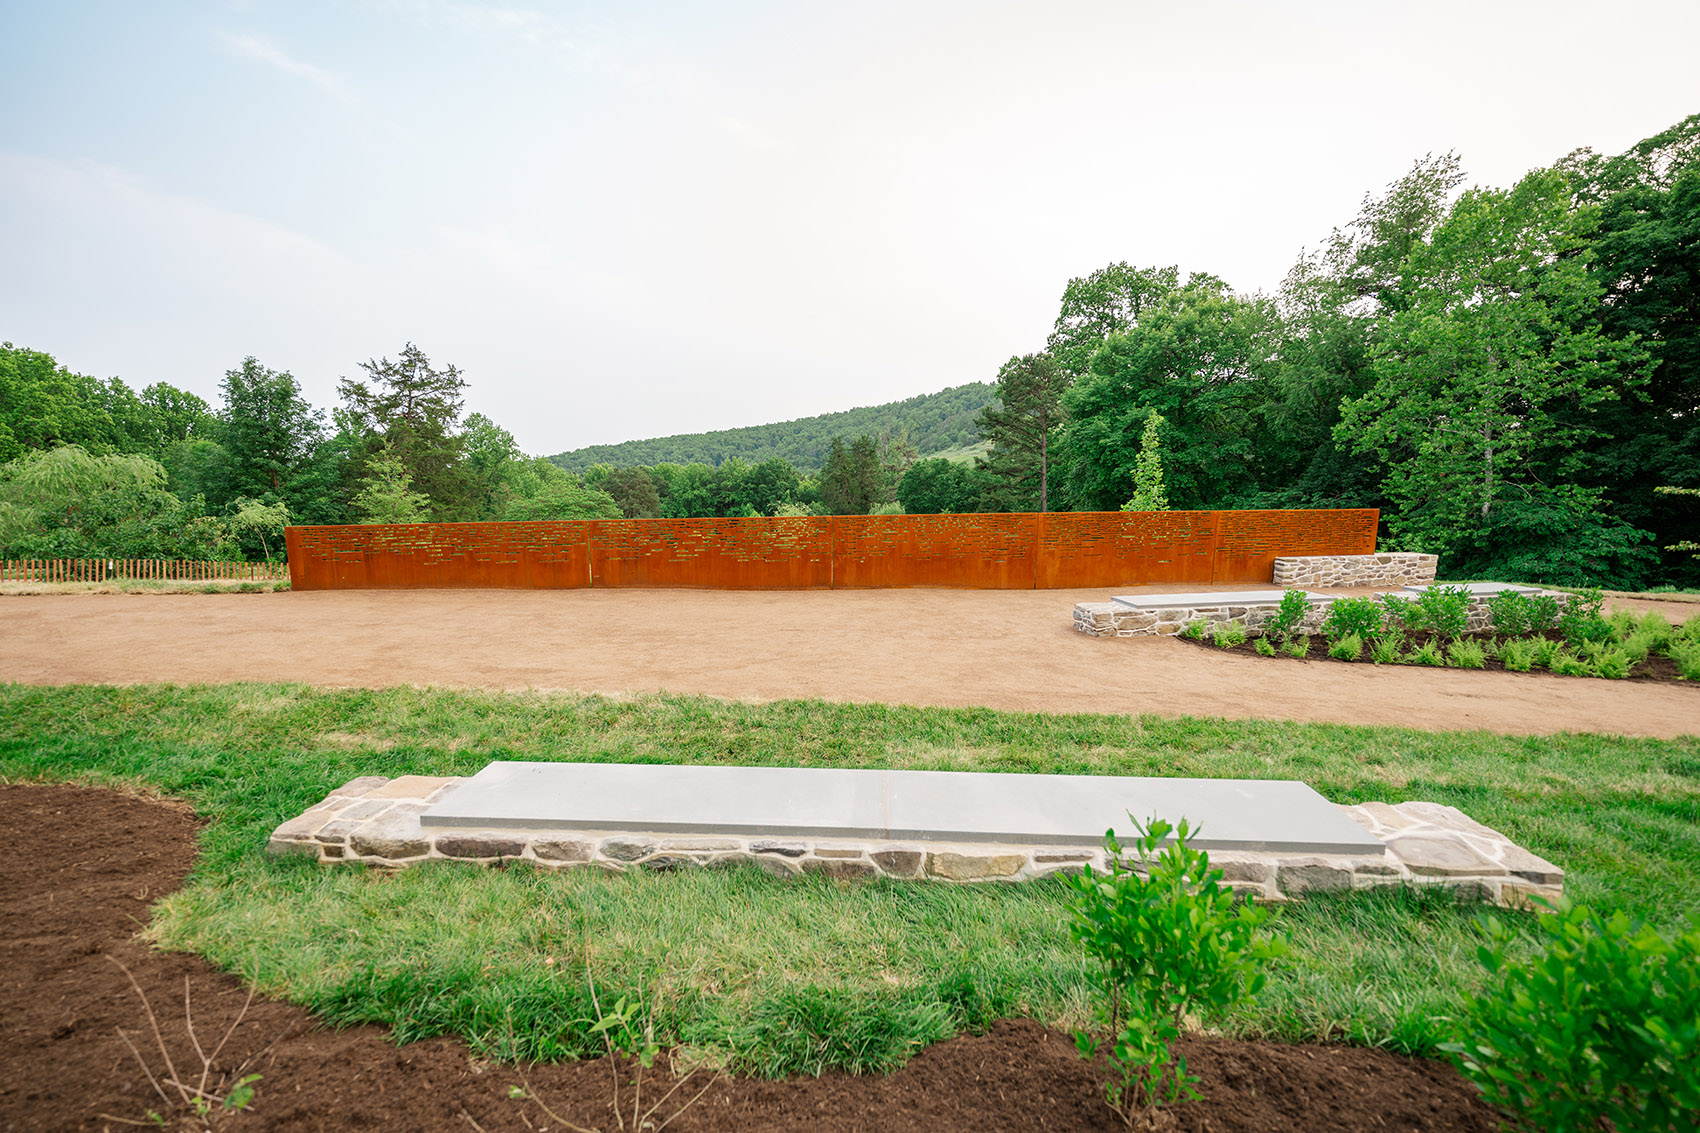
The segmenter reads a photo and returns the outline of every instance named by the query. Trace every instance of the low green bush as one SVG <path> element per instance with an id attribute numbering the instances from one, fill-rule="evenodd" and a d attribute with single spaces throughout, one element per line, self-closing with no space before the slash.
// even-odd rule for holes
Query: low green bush
<path id="1" fill-rule="evenodd" d="M 1181 631 L 1180 635 L 1190 640 L 1203 640 L 1211 624 L 1206 619 L 1195 619 L 1187 624 Z"/>
<path id="2" fill-rule="evenodd" d="M 1131 848 L 1136 860 L 1127 863 L 1112 830 L 1105 835 L 1110 869 L 1102 874 L 1087 866 L 1071 880 L 1070 933 L 1096 963 L 1094 978 L 1100 990 L 1108 1041 L 1085 1030 L 1076 1034 L 1077 1048 L 1087 1059 L 1104 1050 L 1114 1075 L 1105 1087 L 1109 1103 L 1130 1127 L 1139 1115 L 1150 1123 L 1158 1106 L 1199 1097 L 1195 1079 L 1171 1050 L 1188 1015 L 1226 1011 L 1259 992 L 1265 981 L 1264 967 L 1285 952 L 1285 944 L 1262 930 L 1268 912 L 1221 885 L 1222 870 L 1211 868 L 1207 854 L 1187 844 L 1193 832 L 1183 818 L 1178 828 L 1155 817 L 1140 828 Z"/>
<path id="3" fill-rule="evenodd" d="M 1361 646 L 1363 640 L 1379 632 L 1383 627 L 1382 609 L 1375 599 L 1365 597 L 1338 599 L 1332 603 L 1322 623 L 1321 631 L 1332 642 L 1337 642 L 1349 636 L 1357 638 Z"/>
<path id="4" fill-rule="evenodd" d="M 1310 598 L 1302 591 L 1290 589 L 1285 591 L 1275 613 L 1263 627 L 1264 634 L 1285 642 L 1299 630 L 1311 606 Z"/>
<path id="5" fill-rule="evenodd" d="M 1667 655 L 1677 667 L 1679 679 L 1688 680 L 1700 680 L 1700 641 L 1680 638 L 1672 641 L 1666 650 Z"/>
<path id="6" fill-rule="evenodd" d="M 1421 632 L 1425 627 L 1411 599 L 1390 593 L 1382 595 L 1381 602 L 1384 624 L 1390 626 L 1396 625 L 1408 632 Z"/>
<path id="7" fill-rule="evenodd" d="M 1510 1116 L 1521 1130 L 1582 1130 L 1661 1131 L 1693 1130 L 1700 1107 L 1700 928 L 1667 937 L 1620 912 L 1607 918 L 1581 904 L 1540 916 L 1535 927 L 1542 951 L 1525 960 L 1517 935 L 1495 918 L 1486 922 L 1490 942 L 1477 950 L 1491 981 L 1476 1000 L 1458 1041 L 1443 1045 L 1488 1103 Z"/>
<path id="8" fill-rule="evenodd" d="M 1604 599 L 1600 589 L 1590 588 L 1572 594 L 1558 620 L 1557 628 L 1573 650 L 1579 650 L 1587 643 L 1593 641 L 1614 641 L 1618 637 L 1612 623 L 1601 614 Z"/>
<path id="9" fill-rule="evenodd" d="M 1455 585 L 1435 585 L 1422 590 L 1415 600 L 1416 613 L 1426 628 L 1448 640 L 1458 639 L 1467 630 L 1470 596 L 1466 587 Z"/>
<path id="10" fill-rule="evenodd" d="M 1521 592 L 1506 590 L 1491 595 L 1487 601 L 1492 621 L 1492 627 L 1495 632 L 1509 637 L 1522 637 L 1530 632 L 1530 598 Z"/>
<path id="11" fill-rule="evenodd" d="M 1567 676 L 1594 676 L 1594 669 L 1588 660 L 1576 656 L 1561 647 L 1554 652 L 1549 663 L 1550 670 L 1555 674 Z"/>
<path id="12" fill-rule="evenodd" d="M 1244 643 L 1247 639 L 1247 630 L 1242 624 L 1230 623 L 1215 630 L 1211 635 L 1212 642 L 1217 646 L 1223 648 L 1230 648 Z"/>
<path id="13" fill-rule="evenodd" d="M 1501 650 L 1500 660 L 1508 671 L 1527 672 L 1532 668 L 1537 650 L 1534 642 L 1527 640 L 1513 640 L 1505 643 Z"/>
<path id="14" fill-rule="evenodd" d="M 1564 649 L 1562 644 L 1552 638 L 1536 638 L 1531 640 L 1533 665 L 1540 667 L 1550 667 L 1555 656 Z"/>
<path id="15" fill-rule="evenodd" d="M 1628 677 L 1636 662 L 1622 648 L 1611 648 L 1604 651 L 1592 660 L 1594 671 L 1598 676 L 1608 679 L 1624 679 Z"/>
<path id="16" fill-rule="evenodd" d="M 1259 636 L 1253 640 L 1253 648 L 1260 656 L 1273 657 L 1277 655 L 1278 651 L 1273 641 L 1268 636 Z"/>
<path id="17" fill-rule="evenodd" d="M 1447 650 L 1447 662 L 1450 666 L 1465 669 L 1483 669 L 1485 662 L 1485 656 L 1481 644 L 1468 639 L 1459 639 L 1451 643 Z"/>
<path id="18" fill-rule="evenodd" d="M 1400 662 L 1404 644 L 1404 634 L 1397 629 L 1377 636 L 1370 644 L 1370 657 L 1374 664 L 1394 664 Z"/>
<path id="19" fill-rule="evenodd" d="M 1445 658 L 1438 640 L 1430 639 L 1414 650 L 1407 657 L 1407 663 L 1425 666 L 1440 667 L 1445 665 Z"/>
<path id="20" fill-rule="evenodd" d="M 1356 634 L 1349 633 L 1329 642 L 1328 655 L 1335 659 L 1345 661 L 1357 661 L 1363 652 L 1363 639 Z"/>
<path id="21" fill-rule="evenodd" d="M 1308 656 L 1310 638 L 1305 635 L 1296 635 L 1282 645 L 1282 650 L 1291 657 L 1303 660 Z"/>
<path id="22" fill-rule="evenodd" d="M 1528 621 L 1527 632 L 1533 634 L 1539 634 L 1555 627 L 1561 612 L 1557 597 L 1550 594 L 1539 594 L 1528 597 L 1527 614 Z"/>

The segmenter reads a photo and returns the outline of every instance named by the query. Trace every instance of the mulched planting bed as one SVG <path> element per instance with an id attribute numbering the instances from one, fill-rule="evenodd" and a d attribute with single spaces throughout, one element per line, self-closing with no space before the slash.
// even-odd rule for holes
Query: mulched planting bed
<path id="1" fill-rule="evenodd" d="M 1660 682 L 1700 688 L 1700 682 L 1682 679 L 1674 662 L 1666 656 L 1651 654 L 1636 664 L 1622 680 L 1638 682 Z M 1175 640 L 1214 651 L 1251 656 L 1261 661 L 1276 662 L 1301 660 L 1281 652 L 1272 658 L 1256 652 L 1253 638 L 1232 647 L 1217 646 L 1208 637 L 1196 639 L 1177 634 Z M 1304 661 L 1324 661 L 1336 664 L 1372 665 L 1367 642 L 1361 655 L 1356 661 L 1343 661 L 1328 655 L 1328 640 L 1320 635 L 1311 635 Z M 1555 677 L 1562 679 L 1604 680 L 1594 675 L 1574 677 L 1553 673 L 1543 668 L 1522 672 L 1507 670 L 1499 657 L 1486 657 L 1480 670 L 1459 670 L 1512 672 L 1527 677 Z M 1444 648 L 1445 642 L 1431 633 L 1406 635 L 1402 652 L 1408 653 L 1435 639 Z M 1492 634 L 1467 634 L 1464 639 L 1483 643 L 1494 640 Z M 1406 663 L 1380 665 L 1384 668 L 1410 667 L 1417 668 L 1427 667 Z M 1557 632 L 1540 635 L 1563 644 L 1565 640 Z M 1457 668 L 1449 664 L 1445 668 Z"/>
<path id="2" fill-rule="evenodd" d="M 148 995 L 179 1072 L 198 1078 L 200 1065 L 184 1028 L 184 981 L 189 980 L 195 1029 L 207 1050 L 242 1011 L 247 992 L 237 979 L 214 971 L 197 956 L 154 952 L 134 939 L 152 901 L 180 885 L 194 858 L 197 822 L 184 806 L 99 789 L 0 784 L 0 965 L 0 1130 L 120 1130 L 142 1121 L 149 1109 L 166 1111 L 116 1030 L 124 1028 L 157 1073 L 162 1066 L 139 998 L 119 960 Z M 827 1076 L 780 1081 L 723 1078 L 667 1128 L 683 1132 L 724 1131 L 1116 1130 L 1124 1127 L 1102 1102 L 1100 1071 L 1076 1056 L 1070 1037 L 1030 1021 L 1007 1021 L 981 1035 L 960 1037 L 922 1051 L 907 1067 L 886 1077 Z M 300 1008 L 256 996 L 217 1060 L 218 1069 L 260 1074 L 251 1109 L 217 1123 L 239 1130 L 560 1131 L 535 1101 L 509 1097 L 521 1069 L 477 1061 L 456 1041 L 438 1038 L 397 1048 L 378 1027 L 323 1031 Z M 1496 1118 L 1448 1065 L 1361 1048 L 1194 1039 L 1181 1044 L 1190 1068 L 1201 1075 L 1206 1100 L 1174 1108 L 1162 1128 L 1223 1133 L 1276 1130 L 1491 1131 Z M 609 1066 L 599 1061 L 536 1067 L 524 1075 L 537 1098 L 577 1125 L 613 1131 Z M 646 1092 L 672 1084 L 663 1077 L 645 1084 Z"/>

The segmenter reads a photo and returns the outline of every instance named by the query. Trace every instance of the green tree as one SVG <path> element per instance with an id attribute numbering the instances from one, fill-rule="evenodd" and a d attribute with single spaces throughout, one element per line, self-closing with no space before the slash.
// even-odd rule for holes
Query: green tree
<path id="1" fill-rule="evenodd" d="M 1067 283 L 1055 324 L 1047 342 L 1047 352 L 1070 381 L 1086 373 L 1091 357 L 1110 336 L 1132 331 L 1143 315 L 1180 287 L 1178 267 L 1135 268 L 1124 262 L 1118 262 Z"/>
<path id="2" fill-rule="evenodd" d="M 394 362 L 387 357 L 361 363 L 368 380 L 341 379 L 338 391 L 344 402 L 343 420 L 349 432 L 367 440 L 366 451 L 372 452 L 379 441 L 403 464 L 416 488 L 428 498 L 431 517 L 441 520 L 459 519 L 476 510 L 473 488 L 464 466 L 461 437 L 455 432 L 463 408 L 466 383 L 454 365 L 436 370 L 422 350 L 409 342 Z"/>
<path id="3" fill-rule="evenodd" d="M 430 501 L 424 494 L 413 490 L 411 474 L 399 455 L 385 446 L 368 459 L 360 488 L 352 500 L 352 508 L 359 522 L 371 524 L 403 524 L 425 522 L 429 516 Z"/>
<path id="4" fill-rule="evenodd" d="M 1122 511 L 1168 511 L 1161 454 L 1161 441 L 1159 431 L 1165 420 L 1161 415 L 1152 410 L 1148 416 L 1142 434 L 1133 474 L 1134 490 L 1132 497 L 1122 505 Z"/>
<path id="5" fill-rule="evenodd" d="M 1050 511 L 1050 478 L 1054 445 L 1062 418 L 1062 398 L 1070 379 L 1048 353 L 1010 358 L 1000 369 L 997 379 L 998 400 L 982 411 L 977 423 L 982 436 L 992 444 L 979 469 L 994 483 L 986 495 L 999 511 Z"/>
<path id="6" fill-rule="evenodd" d="M 269 369 L 250 356 L 236 369 L 228 370 L 221 382 L 222 405 L 217 436 L 226 456 L 222 500 L 243 497 L 282 500 L 293 496 L 289 486 L 324 436 L 324 414 L 305 401 L 298 381 L 288 372 Z M 215 502 L 222 502 L 220 495 L 212 495 Z"/>
<path id="7" fill-rule="evenodd" d="M 898 483 L 895 495 L 907 514 L 920 514 L 966 513 L 976 511 L 984 485 L 972 469 L 962 464 L 941 458 L 929 458 L 917 462 L 908 469 Z"/>
<path id="8" fill-rule="evenodd" d="M 1238 298 L 1210 276 L 1168 297 L 1127 334 L 1114 335 L 1092 358 L 1089 373 L 1071 387 L 1062 400 L 1068 421 L 1058 440 L 1059 460 L 1067 466 L 1067 489 L 1075 505 L 1086 510 L 1115 510 L 1133 494 L 1141 440 L 1151 411 L 1163 415 L 1165 488 L 1173 506 L 1188 510 L 1222 505 L 1255 489 L 1260 484 L 1258 463 L 1261 408 L 1270 396 L 1269 370 L 1273 335 L 1278 325 L 1267 301 Z"/>
<path id="9" fill-rule="evenodd" d="M 30 452 L 0 467 L 0 556 L 19 558 L 174 558 L 207 560 L 236 555 L 224 523 L 206 515 L 203 499 L 181 500 L 166 489 L 166 471 L 155 459 L 139 454 L 91 454 L 74 445 Z"/>
<path id="10" fill-rule="evenodd" d="M 1463 194 L 1426 241 L 1415 242 L 1401 265 L 1402 305 L 1383 321 L 1372 365 L 1375 385 L 1344 406 L 1336 437 L 1386 462 L 1385 492 L 1398 504 L 1388 523 L 1403 546 L 1446 554 L 1460 552 L 1490 524 L 1507 499 L 1546 501 L 1581 518 L 1599 511 L 1599 494 L 1539 475 L 1549 467 L 1561 476 L 1574 466 L 1573 453 L 1594 431 L 1559 410 L 1591 407 L 1618 397 L 1621 386 L 1639 381 L 1647 356 L 1635 342 L 1606 335 L 1588 316 L 1601 294 L 1583 254 L 1595 211 L 1570 208 L 1568 180 L 1556 171 L 1536 171 L 1508 191 L 1475 188 Z"/>
<path id="11" fill-rule="evenodd" d="M 232 532 L 239 540 L 247 537 L 260 540 L 262 561 L 273 561 L 271 542 L 278 541 L 280 552 L 283 548 L 284 530 L 291 522 L 287 508 L 281 503 L 267 504 L 253 498 L 240 498 L 233 502 L 228 524 Z"/>
<path id="12" fill-rule="evenodd" d="M 862 434 L 846 445 L 841 437 L 834 437 L 829 446 L 827 457 L 819 476 L 819 492 L 822 504 L 829 514 L 870 514 L 885 498 L 885 473 L 881 462 L 878 442 L 870 435 Z"/>
<path id="13" fill-rule="evenodd" d="M 467 417 L 460 439 L 467 477 L 470 484 L 475 513 L 479 518 L 493 518 L 501 513 L 511 496 L 506 490 L 511 466 L 524 459 L 513 436 L 485 415 L 476 413 Z"/>
<path id="14" fill-rule="evenodd" d="M 598 486 L 614 500 L 625 518 L 657 517 L 661 515 L 661 498 L 655 480 L 645 468 L 616 468 L 609 471 Z"/>

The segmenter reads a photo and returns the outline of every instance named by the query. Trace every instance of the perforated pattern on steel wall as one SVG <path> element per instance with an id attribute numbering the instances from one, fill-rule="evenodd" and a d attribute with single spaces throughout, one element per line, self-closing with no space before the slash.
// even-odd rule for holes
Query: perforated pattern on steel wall
<path id="1" fill-rule="evenodd" d="M 590 524 L 590 564 L 592 585 L 603 587 L 705 587 L 739 589 L 807 589 L 832 587 L 833 520 L 823 517 L 782 517 L 771 519 L 756 518 L 594 521 Z"/>
<path id="2" fill-rule="evenodd" d="M 924 586 L 966 588 L 1033 589 L 1037 515 L 1023 513 L 990 513 L 965 515 L 847 516 L 835 517 L 833 588 L 889 588 Z"/>
<path id="3" fill-rule="evenodd" d="M 292 586 L 297 589 L 671 587 L 774 589 L 904 587 L 1031 588 L 1270 582 L 1275 556 L 1373 554 L 1378 512 L 1366 509 L 1327 511 L 993 514 L 813 518 L 583 521 L 288 528 L 287 536 Z"/>

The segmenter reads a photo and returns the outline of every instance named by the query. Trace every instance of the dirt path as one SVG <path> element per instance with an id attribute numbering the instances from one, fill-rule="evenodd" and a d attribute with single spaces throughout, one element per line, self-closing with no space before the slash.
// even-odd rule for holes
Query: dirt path
<path id="1" fill-rule="evenodd" d="M 1055 712 L 1132 712 L 1486 730 L 1512 734 L 1588 731 L 1666 737 L 1700 732 L 1700 687 L 1516 674 L 1274 661 L 1220 654 L 1166 638 L 1092 639 L 1074 632 L 1069 615 L 1075 600 L 1104 600 L 1103 592 L 906 590 L 826 592 L 588 591 L 386 591 L 174 596 L 80 595 L 0 598 L 0 680 L 36 684 L 87 683 L 293 681 L 325 686 L 372 687 L 406 684 L 504 689 L 553 688 L 612 693 L 661 690 L 760 700 L 794 697 Z"/>
<path id="2" fill-rule="evenodd" d="M 179 886 L 194 856 L 195 820 L 184 807 L 99 790 L 0 784 L 0 840 L 31 848 L 0 859 L 0 1131 L 86 1130 L 107 1133 L 147 1124 L 147 1111 L 160 1112 L 168 1128 L 201 1128 L 156 1096 L 117 1031 L 123 1027 L 157 1076 L 164 1068 L 136 991 L 111 957 L 123 962 L 154 1007 L 173 1066 L 196 1082 L 202 1065 L 185 1029 L 184 988 L 188 980 L 196 1032 L 206 1050 L 240 1017 L 208 1083 L 257 1072 L 252 1109 L 228 1121 L 235 1130 L 395 1133 L 447 1130 L 525 1133 L 562 1128 L 533 1102 L 509 1096 L 522 1080 L 516 1068 L 474 1060 L 457 1040 L 433 1039 L 397 1048 L 377 1026 L 320 1031 L 298 1007 L 257 997 L 243 1015 L 245 989 L 195 956 L 152 952 L 133 939 L 151 901 Z M 682 1133 L 996 1133 L 1037 1130 L 1109 1132 L 1124 1128 L 1103 1104 L 1098 1071 L 1077 1056 L 1067 1035 L 1016 1019 L 933 1046 L 891 1076 L 718 1081 L 670 1128 Z M 1197 1038 L 1182 1041 L 1189 1068 L 1201 1077 L 1205 1100 L 1180 1108 L 1174 1128 L 1236 1133 L 1283 1129 L 1393 1133 L 1489 1133 L 1497 1123 L 1455 1071 L 1441 1063 L 1365 1049 Z M 576 1125 L 615 1129 L 606 1061 L 534 1067 L 528 1077 L 534 1095 Z"/>

